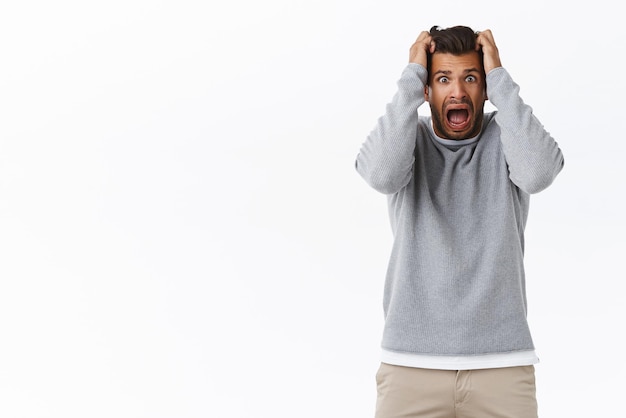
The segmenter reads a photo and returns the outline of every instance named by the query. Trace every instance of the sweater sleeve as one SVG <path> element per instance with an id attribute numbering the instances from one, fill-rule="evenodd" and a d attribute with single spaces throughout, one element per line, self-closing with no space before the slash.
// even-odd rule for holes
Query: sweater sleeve
<path id="1" fill-rule="evenodd" d="M 531 107 L 525 104 L 519 95 L 519 87 L 512 79 L 509 74 L 502 66 L 489 72 L 487 76 L 487 94 L 491 102 L 497 109 L 495 119 L 501 131 L 501 140 L 505 157 L 509 170 L 509 176 L 512 182 L 522 190 L 530 194 L 540 192 L 549 186 L 563 168 L 564 160 L 561 150 L 556 142 L 534 115 Z"/>
<path id="2" fill-rule="evenodd" d="M 409 182 L 412 174 L 418 121 L 417 108 L 425 102 L 424 91 L 427 75 L 427 70 L 420 64 L 407 64 L 397 84 L 398 88 L 391 102 L 387 104 L 385 114 L 379 118 L 377 124 L 361 147 L 356 159 L 356 170 L 372 188 L 384 194 L 392 194 L 397 192 Z"/>

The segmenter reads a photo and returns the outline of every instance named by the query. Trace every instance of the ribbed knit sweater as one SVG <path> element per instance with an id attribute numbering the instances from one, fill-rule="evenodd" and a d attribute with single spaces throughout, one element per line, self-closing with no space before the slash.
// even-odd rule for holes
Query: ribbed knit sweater
<path id="1" fill-rule="evenodd" d="M 376 126 L 363 144 L 356 159 L 356 169 L 370 186 L 387 196 L 393 240 L 384 291 L 383 305 L 385 321 L 382 342 L 382 349 L 392 352 L 436 356 L 470 356 L 534 350 L 528 323 L 524 265 L 524 231 L 528 216 L 530 195 L 549 187 L 565 163 L 559 146 L 519 96 L 519 88 L 504 68 L 496 68 L 487 75 L 487 96 L 497 110 L 484 115 L 482 132 L 475 138 L 458 141 L 438 138 L 434 133 L 430 116 L 419 116 L 418 108 L 425 102 L 423 93 L 428 71 L 420 64 L 408 64 L 398 82 L 398 89 Z"/>

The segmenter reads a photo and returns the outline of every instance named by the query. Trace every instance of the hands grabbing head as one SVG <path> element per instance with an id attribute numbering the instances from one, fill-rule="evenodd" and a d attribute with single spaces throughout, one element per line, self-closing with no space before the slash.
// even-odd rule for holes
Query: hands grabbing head
<path id="1" fill-rule="evenodd" d="M 449 53 L 455 55 L 459 55 L 476 50 L 481 56 L 484 66 L 485 74 L 493 69 L 501 66 L 499 55 L 491 30 L 487 29 L 483 31 L 474 31 L 470 28 L 465 26 L 456 26 L 449 28 L 442 28 L 438 26 L 433 26 L 430 30 L 421 32 L 411 47 L 409 57 L 409 62 L 420 64 L 429 69 L 430 60 L 430 56 L 436 52 Z"/>

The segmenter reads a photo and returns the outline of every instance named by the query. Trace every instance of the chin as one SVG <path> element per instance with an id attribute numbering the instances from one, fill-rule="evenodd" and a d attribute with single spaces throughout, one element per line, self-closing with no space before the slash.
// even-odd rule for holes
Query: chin
<path id="1" fill-rule="evenodd" d="M 468 139 L 473 137 L 474 136 L 470 134 L 472 133 L 467 132 L 465 133 L 461 132 L 447 131 L 449 132 L 445 132 L 446 136 L 446 138 L 453 140 L 463 140 Z"/>

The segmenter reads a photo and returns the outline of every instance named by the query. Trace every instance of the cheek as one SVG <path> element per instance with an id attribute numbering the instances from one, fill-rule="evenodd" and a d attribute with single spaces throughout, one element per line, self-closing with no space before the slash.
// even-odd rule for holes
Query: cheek
<path id="1" fill-rule="evenodd" d="M 431 92 L 429 103 L 438 107 L 440 107 L 444 102 L 445 96 L 441 95 L 441 92 L 433 94 Z"/>
<path id="2" fill-rule="evenodd" d="M 477 100 L 483 101 L 487 99 L 486 90 L 485 86 L 483 85 L 476 89 L 477 90 L 473 93 L 473 97 Z"/>
<path id="3" fill-rule="evenodd" d="M 447 97 L 449 93 L 448 89 L 444 86 L 439 85 L 435 87 L 429 87 L 429 96 L 431 101 L 443 102 L 446 97 Z"/>
<path id="4" fill-rule="evenodd" d="M 487 98 L 486 95 L 487 94 L 483 91 L 480 91 L 482 92 L 478 92 L 475 96 L 474 94 L 473 99 L 472 97 L 475 106 L 478 107 L 482 107 Z"/>

